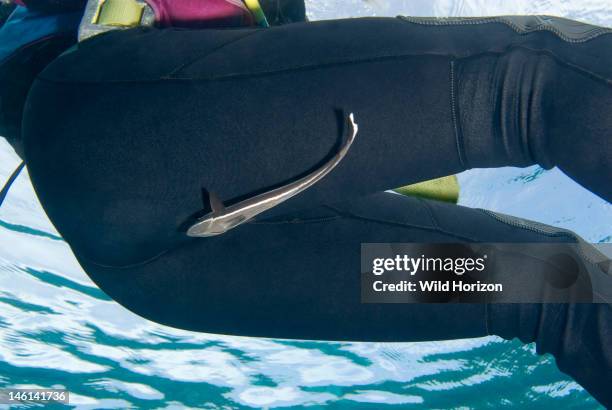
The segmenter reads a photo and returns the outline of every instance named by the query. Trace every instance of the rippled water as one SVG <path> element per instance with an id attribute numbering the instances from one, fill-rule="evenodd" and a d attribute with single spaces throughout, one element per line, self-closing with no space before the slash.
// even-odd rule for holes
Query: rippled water
<path id="1" fill-rule="evenodd" d="M 391 407 L 416 409 L 457 408 L 599 408 L 598 404 L 575 383 L 558 371 L 550 356 L 536 357 L 533 346 L 491 337 L 444 342 L 410 343 L 334 343 L 229 337 L 181 331 L 151 323 L 123 309 L 102 293 L 87 277 L 43 213 L 25 172 L 17 181 L 0 213 L 0 387 L 60 387 L 70 389 L 72 405 L 81 408 L 278 408 L 307 405 L 317 407 L 375 409 Z M 612 210 L 610 205 L 573 183 L 558 171 L 534 167 L 523 169 L 472 170 L 461 175 L 461 204 L 491 209 L 572 229 L 591 242 L 612 242 Z M 308 3 L 311 19 L 371 15 L 470 15 L 540 13 L 554 14 L 612 26 L 612 4 L 606 0 L 570 1 L 417 0 L 325 1 L 318 0 Z M 0 178 L 3 182 L 18 162 L 7 143 L 0 138 Z"/>

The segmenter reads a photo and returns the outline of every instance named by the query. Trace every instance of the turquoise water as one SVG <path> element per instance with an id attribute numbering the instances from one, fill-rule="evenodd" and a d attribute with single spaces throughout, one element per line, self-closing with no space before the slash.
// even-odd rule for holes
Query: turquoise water
<path id="1" fill-rule="evenodd" d="M 67 388 L 71 393 L 71 406 L 81 409 L 118 408 L 172 409 L 195 408 L 214 409 L 320 407 L 344 409 L 445 409 L 449 408 L 586 409 L 601 408 L 583 389 L 557 369 L 551 356 L 536 356 L 533 346 L 491 337 L 443 342 L 411 343 L 344 343 L 272 340 L 211 335 L 176 330 L 149 322 L 123 309 L 107 297 L 87 277 L 44 214 L 35 197 L 26 173 L 18 179 L 0 213 L 0 387 Z M 460 175 L 462 205 L 486 208 L 573 229 L 590 242 L 612 242 L 612 206 L 577 186 L 557 170 L 545 171 L 538 167 L 523 169 L 474 170 Z M 538 12 L 571 16 L 611 25 L 610 4 L 602 0 L 581 1 L 582 8 L 569 1 L 518 1 L 506 6 L 500 1 L 352 1 L 341 2 L 310 1 L 311 19 L 339 16 L 384 14 L 441 15 Z M 0 137 L 0 180 L 5 180 L 17 163 L 17 157 Z"/>
<path id="2" fill-rule="evenodd" d="M 0 265 L 0 387 L 62 387 L 71 391 L 71 403 L 79 408 L 263 408 L 267 406 L 277 408 L 307 405 L 340 408 L 378 409 L 384 403 L 386 407 L 425 409 L 462 407 L 467 408 L 568 408 L 597 409 L 597 403 L 576 384 L 558 371 L 550 356 L 535 356 L 533 346 L 492 337 L 444 342 L 412 343 L 338 343 L 257 339 L 200 334 L 175 330 L 146 321 L 124 310 L 103 294 L 73 265 L 64 243 L 57 237 L 32 229 L 3 223 L 0 233 L 1 243 L 24 250 L 30 256 L 15 253 L 12 257 L 34 265 L 8 262 L 4 246 Z M 62 262 L 66 271 L 54 271 L 49 265 Z M 63 249 L 64 261 L 50 260 L 44 255 L 58 257 Z"/>

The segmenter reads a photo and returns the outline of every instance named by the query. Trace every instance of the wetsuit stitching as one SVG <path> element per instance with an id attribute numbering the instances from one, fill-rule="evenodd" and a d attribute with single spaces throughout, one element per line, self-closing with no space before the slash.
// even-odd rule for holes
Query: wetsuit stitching
<path id="1" fill-rule="evenodd" d="M 484 209 L 475 209 L 481 212 L 508 226 L 516 228 L 521 228 L 549 237 L 564 237 L 576 240 L 576 236 L 569 233 L 565 231 L 560 230 L 556 231 L 546 231 L 540 228 L 521 221 L 513 221 L 507 220 L 502 216 L 492 211 Z"/>
<path id="2" fill-rule="evenodd" d="M 77 255 L 76 251 L 74 256 L 77 256 L 77 259 L 86 261 L 91 264 L 102 268 L 109 269 L 115 269 L 122 270 L 135 268 L 146 265 L 157 260 L 166 254 L 174 250 L 178 249 L 185 244 L 177 245 L 163 250 L 157 254 L 140 262 L 136 262 L 123 265 L 109 265 L 97 262 L 90 259 L 81 255 Z"/>
<path id="3" fill-rule="evenodd" d="M 41 75 L 36 79 L 50 83 L 71 84 L 111 84 L 115 83 L 122 84 L 142 84 L 172 82 L 186 82 L 199 81 L 208 82 L 239 79 L 247 79 L 286 74 L 289 73 L 311 71 L 322 69 L 334 68 L 348 65 L 374 63 L 423 57 L 424 56 L 438 57 L 443 58 L 450 56 L 446 54 L 428 53 L 420 53 L 418 54 L 401 54 L 376 56 L 365 58 L 324 63 L 298 65 L 291 67 L 244 73 L 225 73 L 218 75 L 213 75 L 202 77 L 170 77 L 163 75 L 156 78 L 147 79 L 91 80 L 66 80 L 50 78 Z"/>
<path id="4" fill-rule="evenodd" d="M 251 32 L 249 32 L 242 36 L 233 39 L 208 51 L 203 55 L 199 56 L 192 60 L 188 62 L 184 63 L 173 69 L 169 73 L 164 76 L 167 77 L 171 77 L 188 67 L 216 53 L 221 50 L 227 46 L 234 44 L 256 33 L 262 32 L 259 30 L 254 30 Z"/>
<path id="5" fill-rule="evenodd" d="M 592 33 L 583 38 L 577 39 L 573 39 L 554 26 L 546 25 L 544 21 L 532 28 L 527 29 L 519 26 L 511 21 L 499 17 L 485 18 L 478 18 L 462 20 L 441 19 L 431 20 L 424 20 L 408 16 L 398 16 L 399 19 L 408 23 L 423 25 L 438 26 L 448 26 L 475 25 L 497 23 L 503 24 L 509 27 L 520 35 L 526 35 L 540 31 L 548 31 L 555 34 L 564 41 L 571 43 L 583 43 L 605 34 L 612 34 L 612 30 L 601 27 L 597 27 L 593 29 Z"/>
<path id="6" fill-rule="evenodd" d="M 450 66 L 450 86 L 451 104 L 451 108 L 452 120 L 455 133 L 455 137 L 457 152 L 459 159 L 460 163 L 464 169 L 468 169 L 467 162 L 465 156 L 464 146 L 457 114 L 458 109 L 456 99 L 455 82 L 455 61 L 451 59 Z"/>
<path id="7" fill-rule="evenodd" d="M 525 221 L 518 218 L 501 214 L 485 209 L 475 209 L 481 212 L 508 226 L 515 228 L 519 228 L 543 235 L 552 238 L 566 238 L 572 240 L 571 244 L 576 244 L 578 254 L 586 261 L 597 267 L 597 262 L 591 256 L 586 253 L 580 245 L 586 243 L 583 239 L 570 231 L 565 230 L 537 223 L 538 222 Z"/>
<path id="8" fill-rule="evenodd" d="M 349 216 L 355 219 L 360 220 L 382 224 L 392 225 L 404 227 L 408 227 L 432 232 L 436 232 L 445 235 L 458 239 L 471 242 L 479 242 L 477 239 L 467 236 L 462 235 L 439 228 L 434 227 L 430 227 L 420 226 L 408 223 L 396 221 L 389 221 L 387 220 L 350 214 Z"/>
<path id="9" fill-rule="evenodd" d="M 418 54 L 403 54 L 388 56 L 382 56 L 360 59 L 309 65 L 304 65 L 265 71 L 246 73 L 230 73 L 205 77 L 192 77 L 188 78 L 172 77 L 161 77 L 149 79 L 109 80 L 67 80 L 48 78 L 41 75 L 36 79 L 47 83 L 84 85 L 115 84 L 145 84 L 171 82 L 209 82 L 238 79 L 248 79 L 285 74 L 295 72 L 311 71 L 355 64 L 373 63 L 422 57 L 427 56 L 445 58 L 458 58 L 453 54 L 420 53 Z M 612 80 L 566 61 L 548 50 L 538 50 L 523 45 L 519 46 L 512 46 L 500 51 L 487 51 L 459 58 L 465 60 L 489 55 L 496 56 L 502 56 L 511 51 L 522 49 L 549 56 L 559 63 L 579 73 L 586 74 L 612 87 Z"/>
<path id="10" fill-rule="evenodd" d="M 325 206 L 339 214 L 332 220 L 349 219 L 353 219 L 382 224 L 413 228 L 431 232 L 435 232 L 450 236 L 457 239 L 472 242 L 479 242 L 474 238 L 449 232 L 437 227 L 431 227 L 421 226 L 404 222 L 394 221 L 390 221 L 362 216 L 338 209 L 332 206 Z M 109 265 L 97 262 L 81 255 L 77 255 L 78 259 L 82 260 L 99 267 L 109 269 L 123 270 L 135 268 L 146 265 L 157 260 L 166 254 L 187 245 L 188 244 L 183 243 L 168 248 L 149 258 L 143 261 L 122 265 Z"/>
<path id="11" fill-rule="evenodd" d="M 385 219 L 362 216 L 352 212 L 330 207 L 342 215 L 348 218 L 365 221 L 396 226 L 407 227 L 423 230 L 431 232 L 435 232 L 450 236 L 458 239 L 470 242 L 479 242 L 477 239 L 467 236 L 460 235 L 453 232 L 447 231 L 438 227 L 433 227 L 413 224 L 401 221 L 392 221 Z"/>
<path id="12" fill-rule="evenodd" d="M 111 269 L 130 269 L 140 267 L 155 261 L 170 252 L 187 245 L 186 243 L 181 243 L 169 247 L 161 251 L 155 255 L 142 261 L 123 265 L 109 265 L 97 262 L 78 254 L 78 259 L 81 259 L 99 267 Z M 302 224 L 333 221 L 346 218 L 345 216 L 338 214 L 339 215 L 331 216 L 325 219 L 324 218 L 309 220 L 304 220 L 296 222 L 292 221 L 282 221 L 277 224 Z M 251 221 L 246 224 L 261 225 L 274 225 L 274 222 L 260 221 Z M 193 239 L 194 241 L 198 239 Z"/>
<path id="13" fill-rule="evenodd" d="M 255 225 L 272 225 L 295 224 L 306 224 L 333 221 L 345 218 L 340 215 L 333 215 L 335 216 L 322 217 L 318 218 L 302 219 L 299 218 L 282 220 L 255 220 L 248 222 L 248 224 Z"/>
<path id="14" fill-rule="evenodd" d="M 500 52 L 489 51 L 460 58 L 463 61 L 474 59 L 489 55 L 494 56 L 503 56 L 515 50 L 525 50 L 534 53 L 538 56 L 544 55 L 550 57 L 554 62 L 563 66 L 579 74 L 586 75 L 593 79 L 603 83 L 607 86 L 612 86 L 612 79 L 600 75 L 583 67 L 578 66 L 566 60 L 549 50 L 536 49 L 523 45 L 519 46 L 511 46 Z"/>
<path id="15" fill-rule="evenodd" d="M 422 205 L 422 206 L 426 211 L 430 217 L 430 219 L 435 228 L 442 229 L 436 218 L 432 208 L 431 207 L 428 202 L 422 199 L 423 198 L 416 198 L 418 202 L 418 203 Z"/>

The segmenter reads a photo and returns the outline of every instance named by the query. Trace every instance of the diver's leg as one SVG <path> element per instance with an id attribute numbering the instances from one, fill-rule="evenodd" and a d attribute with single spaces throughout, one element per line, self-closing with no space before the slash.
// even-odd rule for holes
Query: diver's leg
<path id="1" fill-rule="evenodd" d="M 441 318 L 445 326 L 433 326 L 426 321 L 417 324 L 419 316 L 413 316 L 423 307 L 409 304 L 362 304 L 360 300 L 361 243 L 538 242 L 564 242 L 574 240 L 566 236 L 544 234 L 536 230 L 522 229 L 502 222 L 483 211 L 388 193 L 381 193 L 333 207 L 323 207 L 249 223 L 225 234 L 190 243 L 167 251 L 144 263 L 121 267 L 104 266 L 75 253 L 83 267 L 103 290 L 122 304 L 142 315 L 158 322 L 197 331 L 271 337 L 340 340 L 429 340 L 485 335 L 484 308 L 463 308 L 473 312 L 465 322 L 452 324 L 450 318 Z M 423 309 L 437 312 L 434 305 L 424 305 Z M 396 326 L 410 320 L 411 326 Z"/>
<path id="2" fill-rule="evenodd" d="M 436 216 L 454 215 L 461 225 L 451 232 L 435 225 L 424 210 L 402 201 L 402 213 L 383 211 L 397 202 L 359 201 L 366 209 L 410 219 L 373 220 L 332 215 L 326 220 L 252 223 L 215 238 L 186 240 L 183 224 L 202 207 L 200 188 L 217 192 L 225 200 L 237 199 L 296 178 L 314 168 L 335 149 L 341 122 L 334 110 L 354 112 L 361 127 L 358 139 L 341 165 L 317 185 L 276 210 L 276 214 L 365 195 L 372 192 L 479 166 L 559 164 L 599 194 L 609 198 L 610 77 L 609 34 L 566 37 L 553 30 L 533 31 L 502 22 L 433 26 L 393 19 L 368 19 L 292 25 L 268 30 L 236 30 L 189 32 L 138 30 L 108 34 L 85 43 L 50 67 L 33 89 L 26 112 L 26 155 L 35 187 L 53 222 L 71 245 L 84 268 L 109 295 L 141 315 L 174 326 L 203 331 L 261 336 L 365 340 L 421 340 L 479 336 L 490 332 L 536 340 L 558 356 L 568 353 L 567 361 L 584 359 L 594 375 L 604 375 L 593 382 L 598 387 L 609 380 L 609 305 L 539 305 L 506 311 L 499 307 L 487 313 L 483 305 L 383 305 L 359 303 L 359 246 L 360 242 L 509 241 L 537 242 L 545 240 L 535 232 L 509 227 L 476 210 L 443 211 Z M 580 332 L 593 335 L 580 345 Z"/>
<path id="3" fill-rule="evenodd" d="M 24 116 L 26 155 L 34 187 L 51 219 L 76 252 L 100 263 L 119 265 L 143 261 L 185 240 L 185 231 L 197 212 L 209 211 L 200 190 L 215 191 L 223 201 L 232 202 L 292 181 L 316 168 L 337 150 L 345 115 L 353 111 L 361 129 L 346 158 L 323 180 L 265 215 L 269 216 L 349 199 L 475 167 L 511 165 L 524 166 L 539 161 L 545 166 L 558 164 L 596 193 L 610 199 L 610 144 L 612 89 L 608 81 L 612 76 L 612 36 L 597 29 L 568 36 L 543 24 L 525 29 L 512 22 L 490 21 L 432 26 L 392 18 L 330 21 L 289 25 L 267 29 L 185 31 L 142 29 L 109 33 L 80 44 L 79 49 L 60 58 L 42 74 L 30 93 Z"/>
<path id="4" fill-rule="evenodd" d="M 612 334 L 612 310 L 609 304 L 391 304 L 361 303 L 360 252 L 362 243 L 398 242 L 411 243 L 488 242 L 521 242 L 525 243 L 574 241 L 564 232 L 521 228 L 504 222 L 482 211 L 387 193 L 383 193 L 332 208 L 327 207 L 249 224 L 223 235 L 171 250 L 144 264 L 121 268 L 102 267 L 81 258 L 82 265 L 95 282 L 115 300 L 140 315 L 160 323 L 196 331 L 237 335 L 326 340 L 382 341 L 415 341 L 465 338 L 493 334 L 537 343 L 538 351 L 551 353 L 556 357 L 561 369 L 573 376 L 600 400 L 610 381 Z M 512 269 L 517 275 L 524 267 L 517 258 Z M 538 287 L 533 278 L 529 285 Z"/>

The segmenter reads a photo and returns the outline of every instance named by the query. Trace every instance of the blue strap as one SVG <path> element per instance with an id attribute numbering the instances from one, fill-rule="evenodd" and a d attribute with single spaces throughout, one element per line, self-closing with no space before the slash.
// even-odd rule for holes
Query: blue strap
<path id="1" fill-rule="evenodd" d="M 28 10 L 27 8 L 19 6 L 13 12 L 5 23 L 0 29 L 0 62 L 4 60 L 20 48 L 25 45 L 54 34 L 76 32 L 83 12 L 74 12 L 54 14 Z"/>

